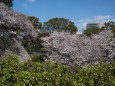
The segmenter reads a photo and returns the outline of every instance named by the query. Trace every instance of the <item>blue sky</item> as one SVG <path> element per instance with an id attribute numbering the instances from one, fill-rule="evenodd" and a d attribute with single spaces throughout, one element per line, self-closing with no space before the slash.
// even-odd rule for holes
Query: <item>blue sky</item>
<path id="1" fill-rule="evenodd" d="M 111 20 L 115 21 L 115 0 L 14 0 L 14 4 L 13 8 L 17 11 L 25 14 L 29 16 L 36 16 L 42 22 L 49 21 L 47 20 L 56 17 L 61 17 L 66 18 L 74 22 L 77 27 L 78 27 L 80 33 L 84 29 L 87 23 L 94 22 L 98 22 L 102 23 Z"/>

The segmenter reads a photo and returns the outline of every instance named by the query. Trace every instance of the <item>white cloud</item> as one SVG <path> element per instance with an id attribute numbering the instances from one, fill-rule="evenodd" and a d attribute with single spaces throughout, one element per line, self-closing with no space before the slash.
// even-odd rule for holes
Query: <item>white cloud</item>
<path id="1" fill-rule="evenodd" d="M 27 0 L 32 3 L 36 2 L 36 0 Z M 23 4 L 24 7 L 28 7 L 28 6 L 27 2 Z"/>
<path id="2" fill-rule="evenodd" d="M 83 20 L 78 21 L 82 23 L 83 22 L 88 22 L 92 20 L 90 19 L 81 19 Z"/>
<path id="3" fill-rule="evenodd" d="M 24 5 L 23 3 L 24 7 L 28 7 L 28 6 L 25 2 Z"/>
<path id="4" fill-rule="evenodd" d="M 37 0 L 27 0 L 30 2 L 35 2 Z"/>
<path id="5" fill-rule="evenodd" d="M 104 20 L 112 18 L 113 16 L 108 15 L 106 16 L 96 16 L 95 15 L 94 20 Z"/>
<path id="6" fill-rule="evenodd" d="M 115 16 L 106 15 L 108 16 L 95 16 L 91 18 L 87 19 L 83 19 L 78 22 L 82 22 L 80 23 L 84 22 L 88 22 L 86 23 L 93 22 L 98 22 L 108 20 L 114 17 Z"/>
<path id="7" fill-rule="evenodd" d="M 114 19 L 115 17 L 110 15 L 105 15 L 101 16 L 95 16 L 87 19 L 83 19 L 79 20 L 78 25 L 80 29 L 86 29 L 87 22 L 88 23 L 95 23 L 93 22 L 97 23 L 100 23 L 100 25 L 103 25 L 104 22 L 110 21 L 112 21 L 110 20 L 115 21 Z"/>

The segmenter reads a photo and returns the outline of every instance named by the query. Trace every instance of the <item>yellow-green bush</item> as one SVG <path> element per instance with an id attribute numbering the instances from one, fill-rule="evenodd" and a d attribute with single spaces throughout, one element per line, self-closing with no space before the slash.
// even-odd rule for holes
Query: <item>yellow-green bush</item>
<path id="1" fill-rule="evenodd" d="M 71 72 L 69 67 L 62 65 L 58 62 L 52 64 L 49 62 L 45 62 L 41 63 L 37 62 L 31 62 L 33 63 L 28 62 L 24 64 L 20 64 L 18 60 L 16 55 L 12 54 L 13 55 L 8 55 L 10 56 L 6 59 L 0 61 L 0 86 L 115 86 L 115 62 L 113 62 L 109 64 L 102 63 L 94 66 L 90 66 L 83 68 L 78 68 L 77 66 L 77 72 Z"/>

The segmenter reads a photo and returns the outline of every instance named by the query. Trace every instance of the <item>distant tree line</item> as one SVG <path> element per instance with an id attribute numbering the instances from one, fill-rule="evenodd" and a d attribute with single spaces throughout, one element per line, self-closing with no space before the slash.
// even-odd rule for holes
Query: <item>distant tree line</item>
<path id="1" fill-rule="evenodd" d="M 111 29 L 113 32 L 115 36 L 115 22 L 113 21 L 108 21 L 110 22 L 105 22 L 104 25 L 105 26 L 103 26 L 99 28 L 100 27 L 94 28 L 85 28 L 87 29 L 83 30 L 83 34 L 85 34 L 89 37 L 94 34 L 96 34 L 105 29 Z"/>

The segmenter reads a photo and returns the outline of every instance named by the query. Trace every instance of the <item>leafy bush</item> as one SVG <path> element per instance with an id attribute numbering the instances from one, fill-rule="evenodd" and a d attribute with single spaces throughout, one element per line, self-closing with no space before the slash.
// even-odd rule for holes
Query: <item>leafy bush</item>
<path id="1" fill-rule="evenodd" d="M 83 86 L 114 86 L 115 84 L 115 62 L 114 62 L 110 64 L 107 64 L 103 63 L 93 66 L 89 66 L 78 71 L 78 73 L 76 73 L 75 78 L 77 83 L 83 84 Z"/>
<path id="2" fill-rule="evenodd" d="M 37 62 L 29 62 L 22 64 L 19 63 L 16 55 L 12 54 L 13 55 L 9 55 L 8 58 L 0 61 L 0 86 L 114 86 L 115 84 L 115 62 L 109 64 L 101 63 L 97 65 L 93 66 L 89 66 L 84 68 L 77 67 L 77 72 L 71 72 L 69 67 L 62 65 L 58 62 L 52 64 L 49 62 L 45 62 L 41 63 Z"/>
<path id="3" fill-rule="evenodd" d="M 11 54 L 9 56 L 8 54 L 8 58 L 7 56 L 6 58 L 1 60 L 0 63 L 0 86 L 5 86 L 3 85 L 7 86 L 10 86 L 14 84 L 17 80 L 17 74 L 21 71 L 20 66 L 20 64 L 18 60 L 16 55 L 15 54 Z"/>

